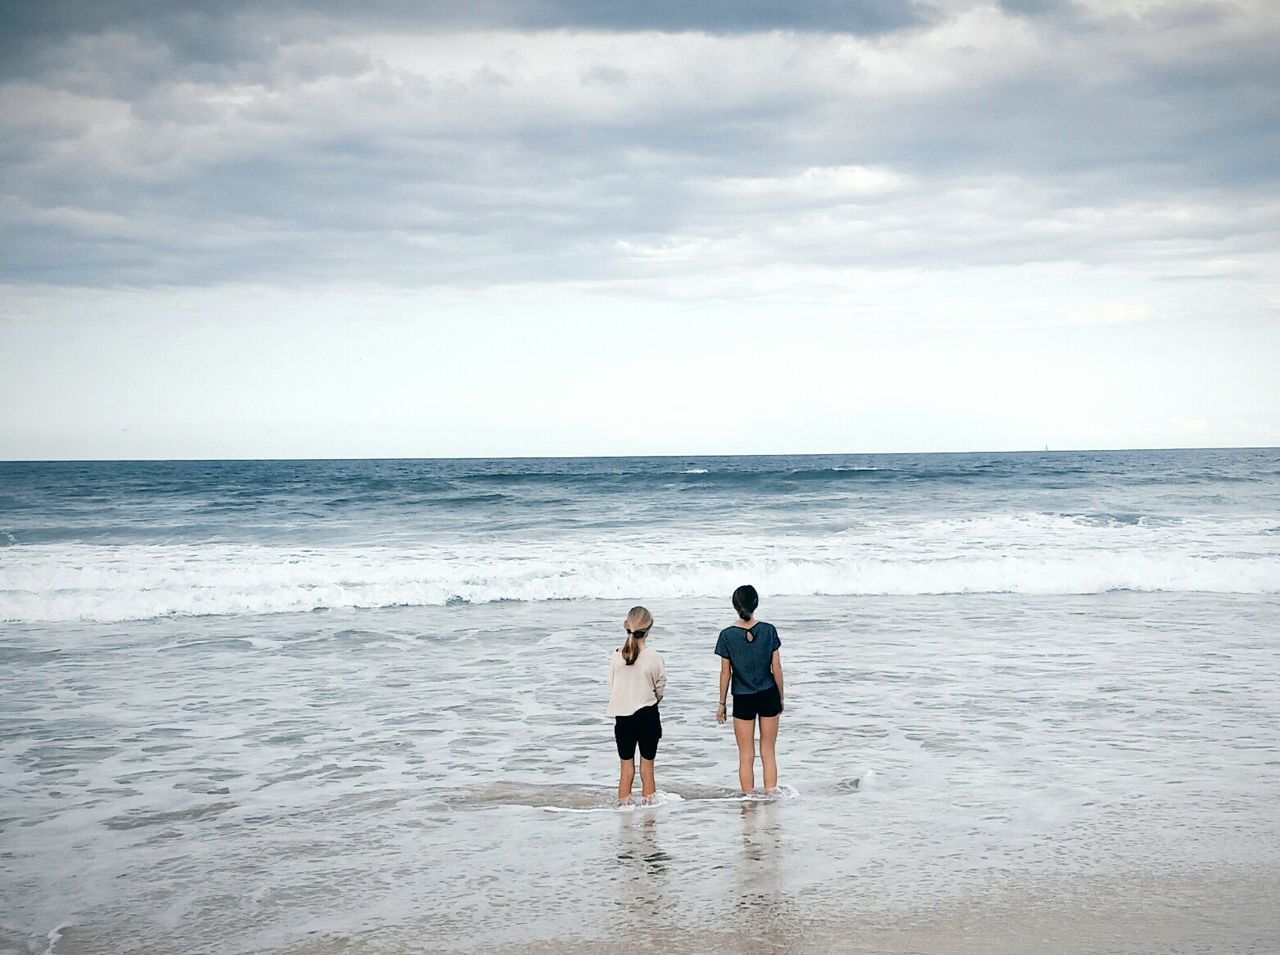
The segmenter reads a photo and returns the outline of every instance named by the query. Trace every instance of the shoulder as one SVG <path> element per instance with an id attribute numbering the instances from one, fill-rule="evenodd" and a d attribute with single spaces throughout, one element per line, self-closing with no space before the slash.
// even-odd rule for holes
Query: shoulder
<path id="1" fill-rule="evenodd" d="M 720 657 L 727 657 L 728 653 L 728 636 L 730 636 L 731 627 L 725 627 L 719 634 L 716 639 L 716 654 Z"/>

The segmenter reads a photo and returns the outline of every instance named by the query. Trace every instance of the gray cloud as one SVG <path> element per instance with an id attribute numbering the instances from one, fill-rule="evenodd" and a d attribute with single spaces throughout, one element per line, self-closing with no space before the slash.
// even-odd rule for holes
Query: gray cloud
<path id="1" fill-rule="evenodd" d="M 646 0 L 482 0 L 460 3 L 449 0 L 367 0 L 356 8 L 340 0 L 265 2 L 258 0 L 226 0 L 202 7 L 176 0 L 51 0 L 5 4 L 0 13 L 0 63 L 29 65 L 47 47 L 57 47 L 72 37 L 115 31 L 161 40 L 185 61 L 206 64 L 236 62 L 253 58 L 257 41 L 245 24 L 338 20 L 359 29 L 468 30 L 501 29 L 527 30 L 690 31 L 726 34 L 774 30 L 828 32 L 879 35 L 926 24 L 940 15 L 935 4 L 909 0 L 797 0 L 783 4 L 762 0 Z"/>
<path id="2" fill-rule="evenodd" d="M 443 3 L 417 18 L 414 5 L 377 5 L 357 23 L 247 4 L 213 16 L 149 2 L 50 7 L 42 19 L 29 10 L 8 41 L 21 47 L 22 68 L 0 84 L 3 281 L 91 286 L 342 280 L 398 284 L 667 280 L 701 270 L 723 276 L 786 264 L 804 268 L 951 268 L 1051 261 L 1193 273 L 1231 267 L 1245 274 L 1269 259 L 1280 217 L 1271 199 L 1280 170 L 1280 98 L 1274 88 L 1278 19 L 1263 8 L 1203 4 L 1137 15 L 1023 2 L 1008 10 L 919 8 L 895 20 L 900 4 L 795 6 L 784 25 L 766 5 L 698 6 L 698 21 L 682 5 L 490 4 L 460 23 Z M 604 33 L 467 31 L 494 24 L 526 30 L 568 27 Z"/>

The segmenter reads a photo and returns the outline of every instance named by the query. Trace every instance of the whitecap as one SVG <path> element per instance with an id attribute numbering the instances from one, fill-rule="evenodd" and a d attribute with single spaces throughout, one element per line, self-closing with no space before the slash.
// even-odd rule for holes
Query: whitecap
<path id="1" fill-rule="evenodd" d="M 737 552 L 736 539 L 712 533 L 654 534 L 620 549 L 614 542 L 570 536 L 549 540 L 462 540 L 439 544 L 300 547 L 224 543 L 102 545 L 81 543 L 13 545 L 0 548 L 0 621 L 20 623 L 105 622 L 212 615 L 255 615 L 405 606 L 461 606 L 505 601 L 626 600 L 643 593 L 650 600 L 720 597 L 748 578 L 766 585 L 770 596 L 894 596 L 997 593 L 1036 595 L 1094 594 L 1115 591 L 1280 594 L 1280 556 L 1269 533 L 1275 520 L 1185 520 L 1172 525 L 1082 519 L 1078 514 L 1024 513 L 879 521 L 821 535 L 777 536 L 745 557 Z"/>

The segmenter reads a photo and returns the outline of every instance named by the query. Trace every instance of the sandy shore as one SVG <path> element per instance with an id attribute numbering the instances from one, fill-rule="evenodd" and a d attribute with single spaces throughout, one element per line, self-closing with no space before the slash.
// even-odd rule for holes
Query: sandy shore
<path id="1" fill-rule="evenodd" d="M 422 925 L 418 941 L 390 940 L 380 934 L 327 939 L 288 951 L 289 955 L 334 955 L 357 952 L 409 953 L 502 951 L 518 955 L 556 955 L 741 952 L 803 955 L 836 952 L 854 955 L 1050 955 L 1131 955 L 1135 953 L 1266 955 L 1280 951 L 1280 875 L 1226 867 L 1209 872 L 1138 872 L 1089 877 L 1051 876 L 955 894 L 953 898 L 907 911 L 850 912 L 839 916 L 807 912 L 804 900 L 757 898 L 726 899 L 723 925 L 684 926 L 664 923 L 658 913 L 648 929 L 629 930 L 623 938 L 609 932 L 607 911 L 598 925 L 584 926 L 583 934 L 480 949 L 468 944 L 462 926 Z"/>

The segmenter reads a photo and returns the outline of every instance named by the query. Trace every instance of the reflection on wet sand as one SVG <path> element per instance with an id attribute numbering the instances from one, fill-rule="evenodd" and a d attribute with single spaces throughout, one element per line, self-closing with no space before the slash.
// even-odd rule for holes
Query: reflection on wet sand
<path id="1" fill-rule="evenodd" d="M 663 845 L 661 825 L 656 810 L 640 809 L 633 813 L 619 813 L 618 820 L 615 876 L 611 881 L 618 891 L 615 904 L 632 913 L 660 919 L 669 914 L 667 893 L 672 857 Z"/>
<path id="2" fill-rule="evenodd" d="M 738 814 L 741 828 L 741 857 L 737 870 L 736 889 L 733 900 L 734 921 L 738 928 L 768 947 L 770 939 L 777 938 L 779 927 L 791 920 L 787 918 L 792 907 L 784 891 L 782 873 L 782 805 L 772 801 L 743 801 Z"/>

